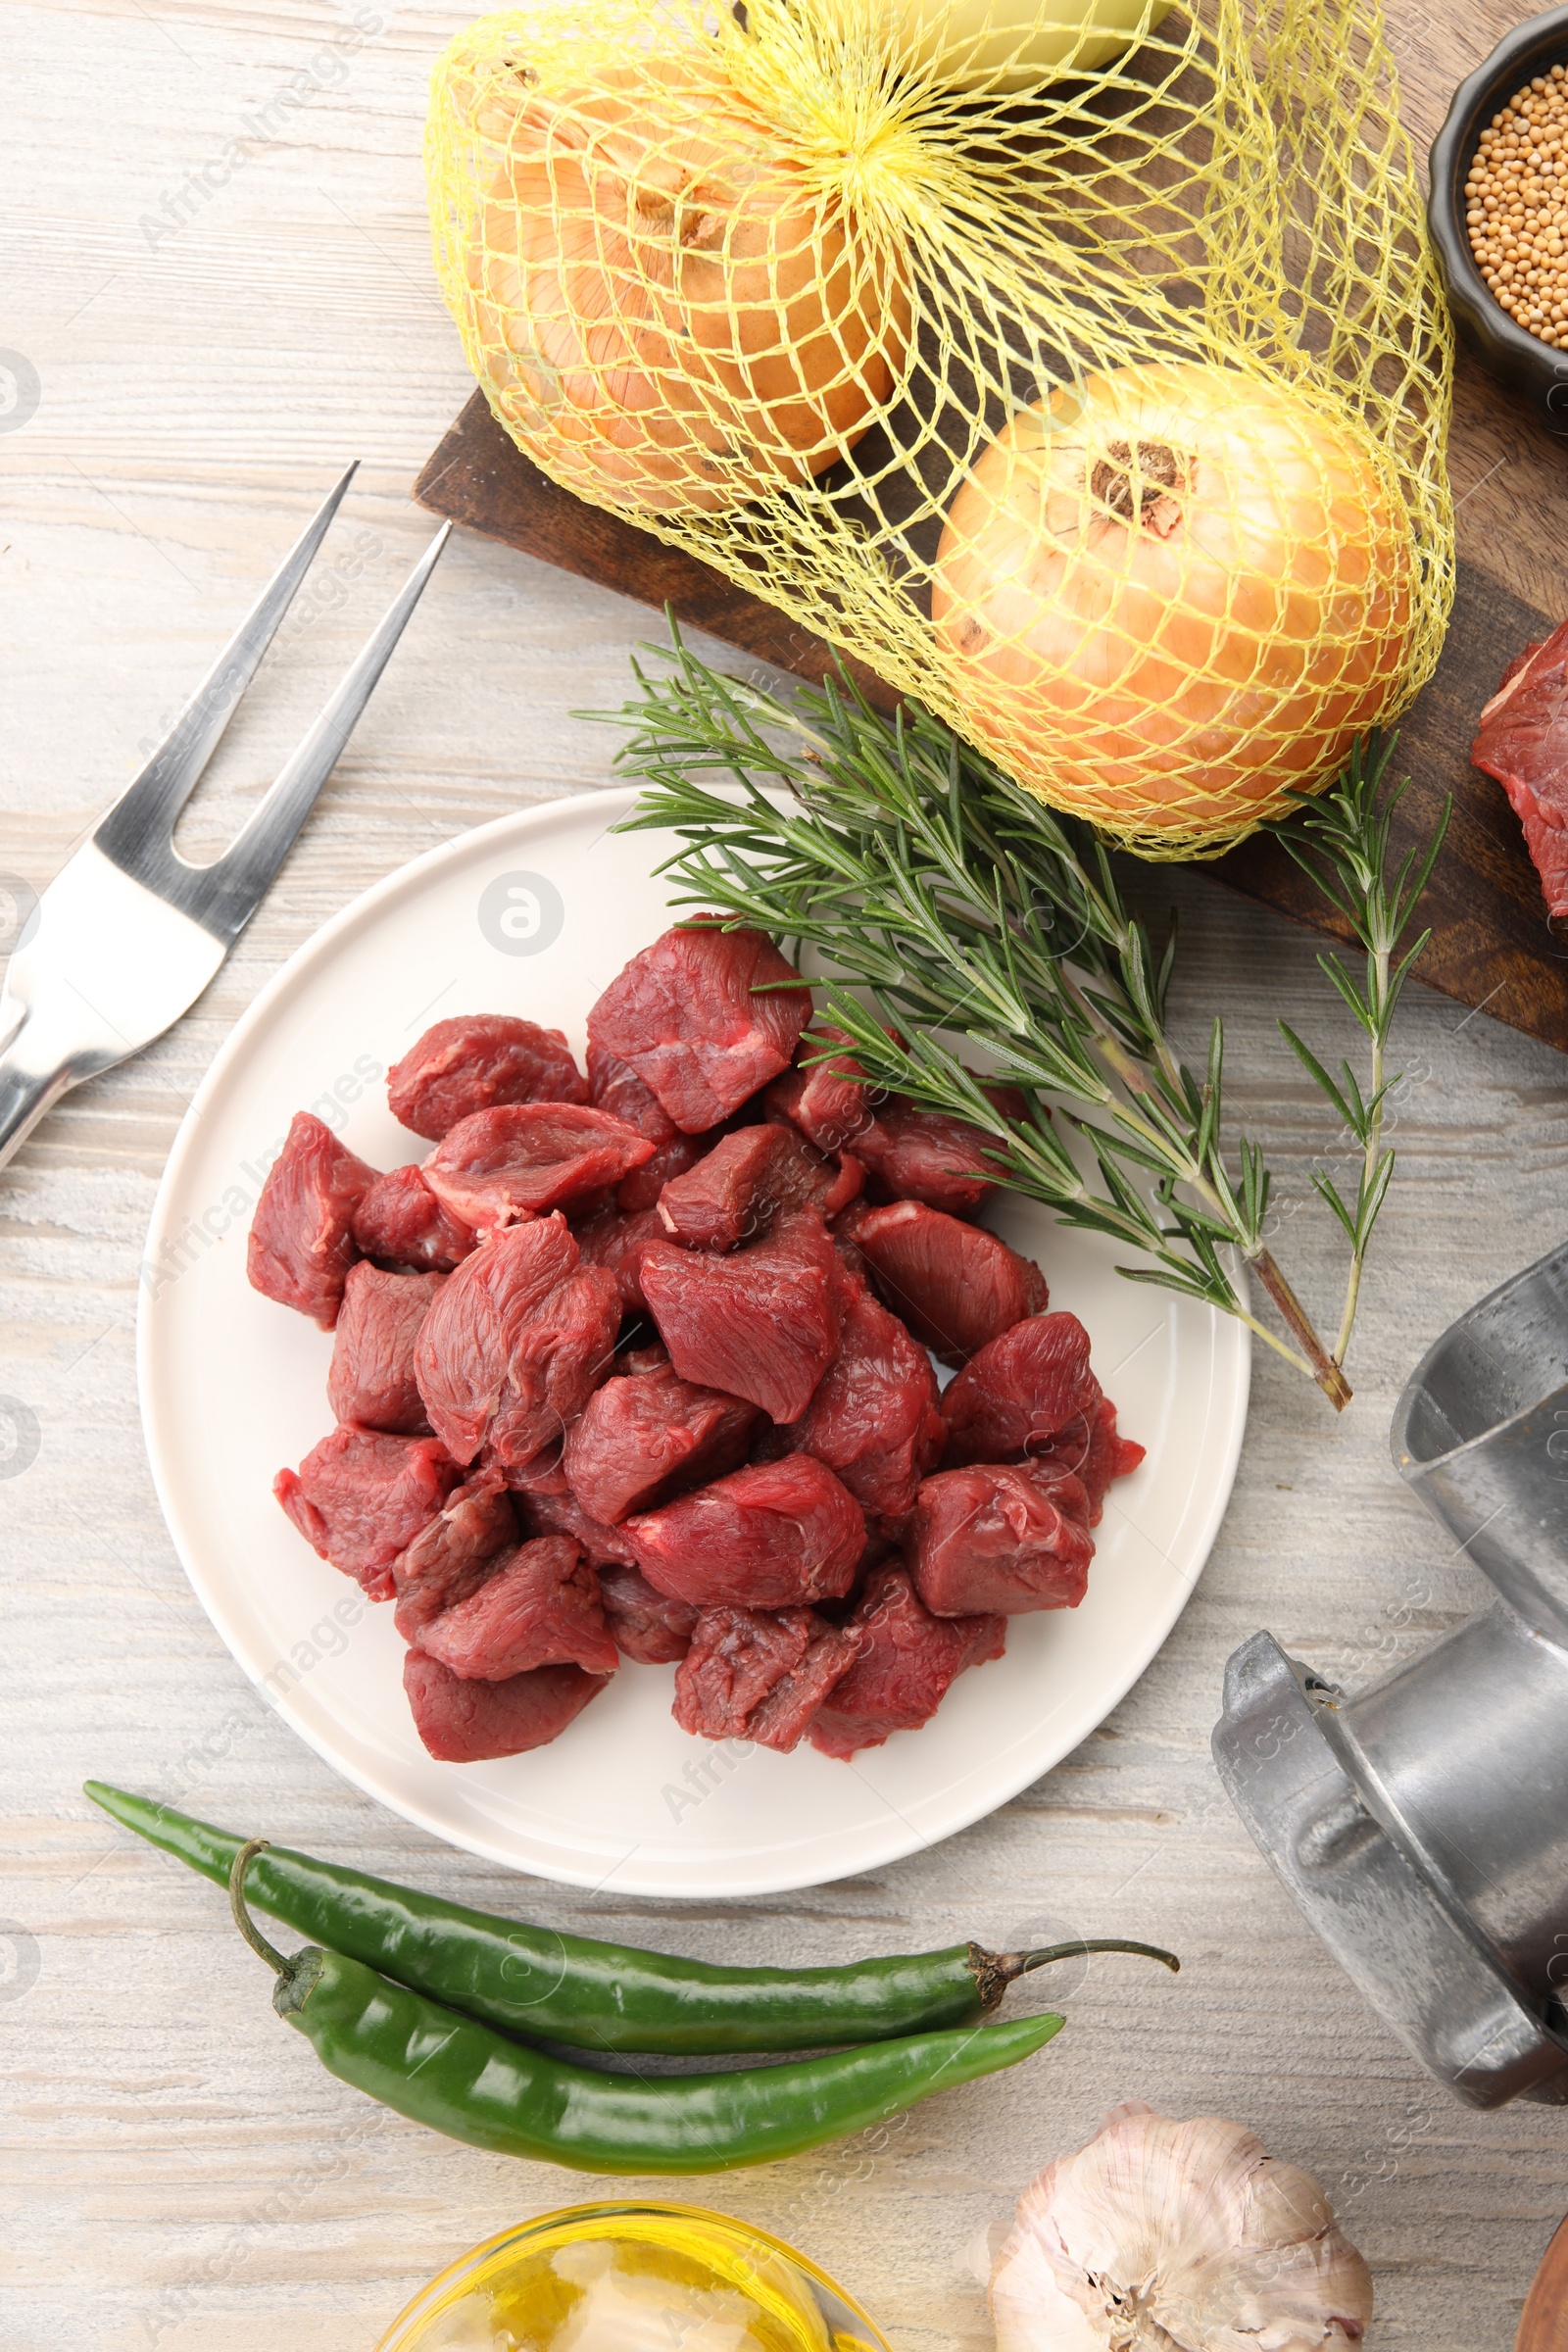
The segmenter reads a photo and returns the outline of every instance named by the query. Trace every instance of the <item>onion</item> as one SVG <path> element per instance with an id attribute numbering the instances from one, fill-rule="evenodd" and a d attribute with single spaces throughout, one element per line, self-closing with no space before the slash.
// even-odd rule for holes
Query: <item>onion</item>
<path id="1" fill-rule="evenodd" d="M 1172 0 L 894 0 L 892 16 L 902 34 L 904 52 L 917 69 L 930 72 L 935 78 L 966 89 L 1014 91 L 1040 85 L 1065 71 L 1081 74 L 1097 71 L 1136 41 L 1146 38 L 1165 18 Z"/>
<path id="2" fill-rule="evenodd" d="M 470 127 L 492 168 L 463 256 L 470 356 L 502 419 L 550 471 L 595 498 L 663 512 L 723 509 L 822 472 L 856 444 L 891 393 L 908 334 L 909 298 L 901 256 L 884 240 L 866 238 L 843 201 L 815 192 L 803 169 L 708 58 L 651 57 L 542 92 L 525 68 L 449 91 L 449 101 L 471 105 Z"/>
<path id="3" fill-rule="evenodd" d="M 1412 554 L 1409 524 L 1368 443 L 1302 395 L 1246 371 L 1199 364 L 1156 363 L 1098 375 L 1018 414 L 985 451 L 954 500 L 936 558 L 932 611 L 949 688 L 964 730 L 1041 798 L 1148 844 L 1217 842 L 1287 807 L 1286 792 L 1327 782 L 1358 733 L 1387 713 L 1404 682 L 1411 618 Z"/>

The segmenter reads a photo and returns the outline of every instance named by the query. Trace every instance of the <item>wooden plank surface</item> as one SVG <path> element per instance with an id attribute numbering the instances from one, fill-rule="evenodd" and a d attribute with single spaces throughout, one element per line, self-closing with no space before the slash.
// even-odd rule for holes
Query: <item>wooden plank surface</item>
<path id="1" fill-rule="evenodd" d="M 900 2352 L 984 2352 L 990 2334 L 963 2250 L 1046 2157 L 1075 2142 L 1118 2097 L 1239 2116 L 1322 2179 L 1378 2281 L 1371 2352 L 1505 2352 L 1567 2195 L 1560 2112 L 1461 2110 L 1403 2057 L 1280 1893 L 1218 1791 L 1206 1752 L 1225 1656 L 1259 1624 L 1351 1688 L 1417 1654 L 1483 1595 L 1389 1469 L 1392 1401 L 1422 1348 L 1485 1289 L 1561 1238 L 1568 1104 L 1553 1051 L 1419 990 L 1398 1036 L 1397 1174 L 1351 1363 L 1358 1398 L 1340 1422 L 1289 1372 L 1261 1361 L 1232 1510 L 1194 1599 L 1152 1669 L 1079 1752 L 975 1831 L 883 1872 L 795 1897 L 677 1906 L 521 1883 L 412 1831 L 350 1789 L 271 1714 L 231 1661 L 177 1566 L 153 1494 L 137 1421 L 134 1339 L 138 1269 L 156 1184 L 179 1118 L 222 1036 L 286 956 L 360 890 L 433 842 L 525 802 L 604 784 L 611 742 L 569 712 L 619 702 L 646 610 L 514 551 L 461 533 L 278 885 L 208 997 L 146 1056 L 74 1096 L 0 1180 L 0 1396 L 16 1401 L 0 1483 L 7 1673 L 0 1749 L 0 2340 L 5 2352 L 368 2352 L 405 2297 L 464 2246 L 583 2184 L 430 2139 L 324 2078 L 269 2009 L 264 1971 L 236 1946 L 217 1895 L 106 1829 L 78 1792 L 93 1773 L 477 1902 L 511 1903 L 549 1923 L 720 1958 L 812 1960 L 1055 1926 L 1168 1940 L 1189 1964 L 1169 1986 L 1102 1968 L 1066 1993 L 1072 2026 L 1031 2074 L 934 2101 L 885 2145 L 691 2184 L 693 2194 L 797 2239 L 866 2299 Z M 371 5 L 378 28 L 345 54 L 353 9 L 305 0 L 15 0 L 0 16 L 7 93 L 5 344 L 38 370 L 37 411 L 0 433 L 0 867 L 40 889 L 198 675 L 347 455 L 368 460 L 300 612 L 274 650 L 181 834 L 192 856 L 216 850 L 321 702 L 430 531 L 408 487 L 468 391 L 455 336 L 431 289 L 417 152 L 424 76 L 462 7 Z M 1336 1145 L 1274 1025 L 1283 1015 L 1327 1054 L 1353 1050 L 1299 930 L 1192 875 L 1159 874 L 1150 887 L 1181 906 L 1187 1034 L 1225 1013 L 1235 1120 L 1267 1140 L 1279 1177 L 1277 1249 L 1316 1309 L 1334 1314 L 1342 1259 L 1309 1179 Z M 1568 605 L 1562 454 L 1467 373 L 1454 467 L 1464 556 L 1535 611 Z M 1395 19 L 1418 131 L 1511 14 L 1486 4 Z"/>

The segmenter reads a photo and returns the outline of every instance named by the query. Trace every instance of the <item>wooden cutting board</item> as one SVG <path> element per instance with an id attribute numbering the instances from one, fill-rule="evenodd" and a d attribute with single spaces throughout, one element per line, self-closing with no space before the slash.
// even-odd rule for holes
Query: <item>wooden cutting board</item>
<path id="1" fill-rule="evenodd" d="M 1554 625 L 1544 613 L 1472 561 L 1461 558 L 1453 619 L 1440 667 L 1402 725 L 1395 771 L 1413 779 L 1396 823 L 1396 846 L 1426 837 L 1445 793 L 1453 795 L 1454 816 L 1422 911 L 1433 932 L 1420 976 L 1452 998 L 1568 1052 L 1568 939 L 1555 940 L 1518 824 L 1500 788 L 1468 764 L 1477 714 L 1514 654 Z M 606 584 L 788 671 L 818 679 L 837 658 L 829 644 L 690 556 L 569 494 L 547 478 L 506 436 L 477 390 L 421 472 L 415 495 L 432 511 L 569 570 Z M 1201 869 L 1249 896 L 1332 936 L 1335 921 L 1290 858 L 1264 836 Z M 1456 427 L 1455 451 L 1466 438 L 1483 466 L 1497 442 L 1494 412 L 1507 416 L 1504 396 L 1481 388 L 1476 424 Z M 1521 458 L 1518 416 L 1510 420 L 1515 471 L 1509 494 L 1521 495 L 1522 477 L 1561 456 L 1525 418 Z M 850 665 L 872 699 L 890 709 L 894 690 L 858 664 Z M 1549 592 L 1555 567 L 1548 548 L 1530 571 Z"/>
<path id="2" fill-rule="evenodd" d="M 1568 2352 L 1568 2220 L 1555 2232 L 1536 2278 L 1523 2312 L 1514 2352 Z"/>

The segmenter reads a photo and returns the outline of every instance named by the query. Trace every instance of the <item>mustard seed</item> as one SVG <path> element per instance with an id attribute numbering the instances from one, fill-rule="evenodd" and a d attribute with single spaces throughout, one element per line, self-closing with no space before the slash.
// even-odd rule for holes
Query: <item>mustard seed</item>
<path id="1" fill-rule="evenodd" d="M 1568 303 L 1568 67 L 1558 64 L 1518 90 L 1480 134 L 1478 150 L 1464 182 L 1466 231 L 1479 270 L 1499 306 L 1537 338 L 1553 347 L 1561 346 Z"/>

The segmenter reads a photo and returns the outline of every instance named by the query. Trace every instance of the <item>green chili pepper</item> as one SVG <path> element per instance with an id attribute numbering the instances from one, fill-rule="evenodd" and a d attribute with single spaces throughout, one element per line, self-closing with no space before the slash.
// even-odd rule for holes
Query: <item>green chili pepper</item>
<path id="1" fill-rule="evenodd" d="M 971 1942 L 929 1953 L 870 1959 L 839 1967 L 731 1969 L 558 1933 L 464 1907 L 284 1848 L 270 1848 L 251 1875 L 256 1904 L 311 1939 L 455 2009 L 512 2032 L 598 2050 L 692 2055 L 791 2050 L 885 2038 L 971 2025 L 989 2013 L 1016 1978 L 1053 1960 L 1100 1951 L 1133 1952 L 1178 1968 L 1175 1956 L 1143 1944 L 1102 1938 L 1001 1955 Z M 226 1884 L 241 1838 L 152 1802 L 89 1781 L 84 1791 L 118 1821 L 220 1886 Z"/>
<path id="2" fill-rule="evenodd" d="M 258 1933 L 243 1903 L 245 1872 L 266 1841 L 250 1841 L 237 1851 L 230 1878 L 230 1901 L 240 1933 L 275 1972 L 273 2008 L 309 2039 L 325 2069 L 397 2112 L 453 2138 L 500 2153 L 612 2174 L 702 2173 L 773 2161 L 860 2131 L 940 2090 L 1005 2068 L 1039 2049 L 1061 2029 L 1062 2017 L 1046 2015 L 964 2031 L 927 2034 L 775 2066 L 727 2073 L 653 2078 L 597 2073 L 531 2049 L 376 1974 L 356 1960 L 311 1945 L 287 1960 Z"/>

